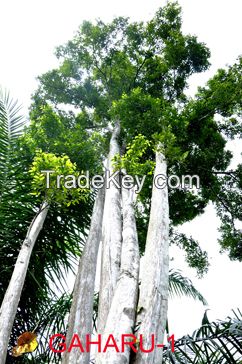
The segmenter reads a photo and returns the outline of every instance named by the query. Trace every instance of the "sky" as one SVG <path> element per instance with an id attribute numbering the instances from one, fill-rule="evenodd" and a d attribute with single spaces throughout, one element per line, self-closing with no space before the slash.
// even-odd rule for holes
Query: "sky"
<path id="1" fill-rule="evenodd" d="M 124 0 L 120 1 L 108 0 L 46 0 L 0 0 L 0 84 L 10 90 L 12 96 L 18 99 L 23 106 L 23 112 L 27 113 L 30 102 L 30 97 L 37 86 L 36 77 L 56 66 L 57 61 L 54 55 L 55 47 L 64 43 L 73 37 L 80 24 L 83 20 L 93 20 L 100 18 L 105 21 L 109 21 L 115 16 L 127 16 L 134 20 L 145 20 L 151 17 L 159 6 L 165 5 L 166 1 L 151 0 L 147 1 L 139 0 Z M 181 230 L 192 236 L 200 242 L 202 248 L 208 250 L 210 265 L 209 273 L 202 279 L 197 279 L 195 271 L 188 268 L 180 251 L 172 248 L 171 254 L 174 258 L 172 266 L 181 269 L 185 275 L 189 276 L 210 304 L 208 315 L 210 319 L 222 319 L 231 314 L 231 310 L 242 306 L 242 294 L 239 288 L 239 279 L 242 275 L 242 263 L 236 262 L 231 262 L 226 254 L 220 254 L 217 242 L 219 222 L 213 207 L 209 204 L 205 214 L 198 217 L 191 223 L 186 223 Z M 242 11 L 242 0 L 179 0 L 183 10 L 183 32 L 197 35 L 199 40 L 205 42 L 211 51 L 211 65 L 210 70 L 202 74 L 191 77 L 188 93 L 193 96 L 198 85 L 203 85 L 214 73 L 219 68 L 235 62 L 237 57 L 242 53 L 242 45 L 241 41 L 242 29 L 241 15 Z M 170 328 L 175 337 L 190 333 L 200 325 L 205 308 L 201 304 L 187 298 L 170 300 L 169 307 L 169 314 Z M 241 142 L 232 142 L 229 146 L 236 154 L 234 165 L 240 160 Z"/>

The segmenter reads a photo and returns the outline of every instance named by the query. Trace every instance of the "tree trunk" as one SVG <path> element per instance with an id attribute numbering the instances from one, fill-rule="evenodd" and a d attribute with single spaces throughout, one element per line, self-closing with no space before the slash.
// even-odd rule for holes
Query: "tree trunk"
<path id="1" fill-rule="evenodd" d="M 150 216 L 147 237 L 145 252 L 142 266 L 140 291 L 136 324 L 140 324 L 138 334 L 142 334 L 144 339 L 144 348 L 151 348 L 151 335 L 155 334 L 156 344 L 163 344 L 164 334 L 167 316 L 168 288 L 169 284 L 168 280 L 169 268 L 169 216 L 168 193 L 167 187 L 160 189 L 153 184 Z M 151 353 L 144 353 L 139 350 L 134 361 L 136 364 L 160 364 L 162 360 L 162 348 L 155 348 Z M 167 176 L 167 165 L 164 155 L 160 152 L 156 152 L 156 165 L 154 178 L 160 174 Z"/>
<path id="2" fill-rule="evenodd" d="M 102 340 L 105 344 L 109 334 L 113 335 L 119 348 L 121 347 L 121 334 L 133 334 L 134 324 L 138 293 L 139 263 L 139 250 L 137 234 L 135 217 L 132 197 L 134 192 L 124 188 L 122 190 L 123 214 L 123 237 L 120 274 L 115 291 L 105 327 L 104 334 Z M 126 345 L 123 353 L 118 353 L 114 350 L 110 349 L 105 353 L 97 354 L 96 363 L 99 364 L 129 364 L 130 347 Z M 126 338 L 127 342 L 131 338 Z"/>
<path id="3" fill-rule="evenodd" d="M 97 195 L 92 214 L 90 230 L 80 261 L 73 294 L 73 300 L 69 317 L 66 343 L 68 348 L 71 338 L 77 333 L 82 343 L 86 343 L 86 336 L 88 333 L 91 337 L 92 331 L 93 303 L 94 298 L 95 280 L 97 260 L 99 245 L 101 237 L 104 202 L 104 189 L 100 189 Z M 89 364 L 90 360 L 90 352 L 81 353 L 79 348 L 73 348 L 70 353 L 66 352 L 65 353 L 62 360 L 62 364 Z"/>
<path id="4" fill-rule="evenodd" d="M 49 207 L 48 203 L 44 202 L 39 211 L 34 218 L 28 230 L 27 234 L 20 251 L 14 268 L 13 273 L 2 303 L 0 311 L 0 363 L 5 363 L 7 352 L 8 345 L 11 332 L 14 321 L 18 306 L 28 267 L 32 251 L 35 244 L 37 238 L 41 230 L 47 214 Z"/>
<path id="5" fill-rule="evenodd" d="M 98 319 L 98 333 L 103 333 L 107 318 L 110 308 L 120 270 L 121 249 L 122 235 L 121 204 L 121 193 L 119 188 L 113 183 L 111 183 L 109 188 L 106 189 L 104 211 L 103 225 L 102 244 L 101 271 L 99 296 Z M 114 171 L 112 164 L 112 160 L 114 156 L 120 153 L 120 147 L 119 149 L 118 139 L 120 131 L 120 125 L 117 121 L 113 131 L 110 143 L 110 150 L 108 160 L 108 169 L 111 175 Z"/>

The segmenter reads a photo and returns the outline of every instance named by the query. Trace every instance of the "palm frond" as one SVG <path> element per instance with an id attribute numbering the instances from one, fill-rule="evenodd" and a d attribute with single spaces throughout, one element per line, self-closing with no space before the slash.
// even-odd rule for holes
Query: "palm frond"
<path id="1" fill-rule="evenodd" d="M 23 131 L 24 126 L 26 125 L 26 120 L 23 115 L 19 114 L 23 106 L 19 105 L 17 100 L 13 100 L 10 95 L 9 91 L 5 90 L 0 86 L 0 122 L 1 126 L 5 129 L 3 134 L 8 137 L 8 141 L 17 138 Z"/>
<path id="2" fill-rule="evenodd" d="M 186 277 L 183 276 L 180 271 L 178 271 L 170 270 L 169 275 L 169 293 L 170 297 L 175 296 L 180 296 L 184 295 L 185 296 L 190 297 L 201 302 L 205 305 L 207 305 L 207 302 L 200 292 L 196 289 L 191 281 L 191 280 Z"/>
<path id="3" fill-rule="evenodd" d="M 21 134 L 26 123 L 25 118 L 20 114 L 21 106 L 18 105 L 18 102 L 13 100 L 10 96 L 9 91 L 3 90 L 0 86 L 0 194 L 2 195 L 4 187 L 8 179 L 8 171 L 12 168 L 10 159 L 13 147 L 13 144 L 16 140 Z"/>
<path id="4" fill-rule="evenodd" d="M 209 322 L 206 312 L 202 322 L 203 322 L 202 326 L 191 335 L 184 336 L 175 342 L 175 351 L 173 354 L 169 346 L 165 347 L 163 357 L 163 363 L 166 364 L 215 364 L 236 364 L 241 363 L 242 357 L 242 315 L 239 309 L 236 313 L 234 310 L 234 318 L 228 317 L 225 321 Z"/>

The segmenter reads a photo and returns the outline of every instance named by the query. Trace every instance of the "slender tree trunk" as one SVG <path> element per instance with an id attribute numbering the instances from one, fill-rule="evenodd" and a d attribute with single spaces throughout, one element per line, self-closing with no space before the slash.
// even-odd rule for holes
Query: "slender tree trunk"
<path id="1" fill-rule="evenodd" d="M 117 282 L 120 272 L 121 246 L 122 238 L 121 202 L 121 193 L 119 188 L 111 181 L 110 187 L 106 188 L 103 225 L 102 246 L 101 268 L 100 285 L 98 316 L 98 333 L 103 333 L 109 311 Z M 114 156 L 120 153 L 120 147 L 119 149 L 118 139 L 120 131 L 120 125 L 117 121 L 113 131 L 110 143 L 110 150 L 108 160 L 108 169 L 111 175 L 114 172 L 112 164 L 112 160 Z"/>
<path id="2" fill-rule="evenodd" d="M 41 230 L 47 214 L 49 207 L 48 203 L 44 202 L 39 211 L 34 218 L 28 230 L 27 234 L 20 251 L 14 268 L 13 273 L 2 303 L 0 311 L 0 362 L 1 364 L 5 363 L 7 352 L 7 350 L 12 328 L 17 310 L 22 290 L 24 284 L 27 271 L 32 251 L 35 244 L 37 238 Z"/>
<path id="3" fill-rule="evenodd" d="M 120 274 L 117 284 L 105 327 L 104 333 L 102 341 L 105 343 L 109 334 L 112 334 L 116 340 L 118 347 L 121 348 L 121 334 L 133 334 L 134 324 L 138 293 L 139 263 L 139 250 L 135 217 L 132 197 L 135 192 L 124 188 L 122 190 L 123 214 L 123 237 Z M 106 353 L 97 354 L 96 363 L 99 364 L 129 364 L 130 346 L 125 346 L 125 351 L 122 353 L 118 353 L 114 350 L 109 349 Z M 126 341 L 132 339 L 127 337 Z"/>
<path id="4" fill-rule="evenodd" d="M 99 245 L 101 237 L 104 202 L 104 189 L 100 189 L 98 193 L 95 202 L 92 215 L 89 234 L 81 257 L 74 289 L 73 300 L 69 317 L 66 345 L 68 346 L 74 333 L 78 335 L 82 343 L 86 343 L 86 334 L 92 335 L 93 299 L 94 301 L 94 290 L 97 260 Z M 89 364 L 90 360 L 90 352 L 87 352 L 84 346 L 85 352 L 81 353 L 79 348 L 73 348 L 70 353 L 66 352 L 65 353 L 62 360 L 62 364 Z"/>
<path id="5" fill-rule="evenodd" d="M 169 257 L 168 253 L 169 245 L 169 216 L 168 193 L 167 187 L 160 189 L 153 184 L 152 195 L 151 208 L 146 245 L 141 275 L 141 283 L 136 324 L 140 324 L 138 334 L 142 334 L 144 339 L 144 348 L 151 348 L 151 335 L 154 334 L 156 339 L 156 344 L 161 344 L 163 343 L 167 314 L 168 291 Z M 160 364 L 162 360 L 162 348 L 154 348 L 156 349 L 149 353 L 138 352 L 135 359 L 135 364 Z M 167 165 L 164 155 L 160 152 L 156 152 L 156 166 L 154 178 L 160 174 L 167 176 Z"/>

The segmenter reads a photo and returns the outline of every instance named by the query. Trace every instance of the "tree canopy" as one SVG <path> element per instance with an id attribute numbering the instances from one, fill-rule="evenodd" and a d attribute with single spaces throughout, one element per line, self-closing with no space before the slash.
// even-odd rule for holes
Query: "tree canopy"
<path id="1" fill-rule="evenodd" d="M 241 212 L 231 206 L 233 200 L 240 198 L 241 168 L 231 172 L 230 182 L 233 186 L 233 199 L 227 197 L 227 188 L 229 176 L 227 172 L 232 156 L 231 152 L 226 149 L 227 140 L 241 135 L 241 60 L 227 69 L 219 70 L 204 88 L 200 88 L 193 99 L 185 95 L 191 74 L 208 70 L 210 53 L 207 47 L 194 36 L 182 34 L 181 7 L 176 3 L 172 2 L 158 10 L 153 18 L 147 22 L 130 22 L 128 18 L 117 17 L 110 23 L 105 23 L 99 20 L 94 24 L 87 21 L 83 22 L 74 38 L 65 45 L 57 48 L 56 54 L 61 66 L 39 77 L 40 85 L 33 97 L 32 112 L 33 122 L 39 118 L 40 110 L 48 102 L 59 114 L 68 109 L 74 125 L 79 125 L 91 135 L 101 134 L 104 140 L 109 133 L 107 126 L 115 120 L 121 120 L 121 148 L 124 154 L 127 148 L 141 134 L 151 145 L 146 145 L 141 155 L 137 156 L 133 153 L 139 165 L 145 162 L 146 172 L 152 171 L 152 162 L 154 158 L 153 146 L 159 141 L 163 143 L 168 161 L 168 174 L 185 175 L 199 175 L 201 188 L 195 192 L 188 189 L 169 189 L 170 217 L 174 226 L 191 220 L 204 210 L 209 201 L 216 203 L 218 212 L 223 222 L 221 244 L 224 248 L 229 249 L 232 258 L 241 259 L 240 234 L 232 222 L 241 217 Z M 145 209 L 149 206 L 151 174 L 139 196 Z M 147 226 L 147 211 L 138 218 L 138 226 Z M 139 231 L 140 247 L 144 246 L 144 235 Z M 90 160 L 87 168 L 93 168 Z M 102 156 L 105 156 L 105 142 Z M 141 142 L 139 138 L 137 145 Z"/>

